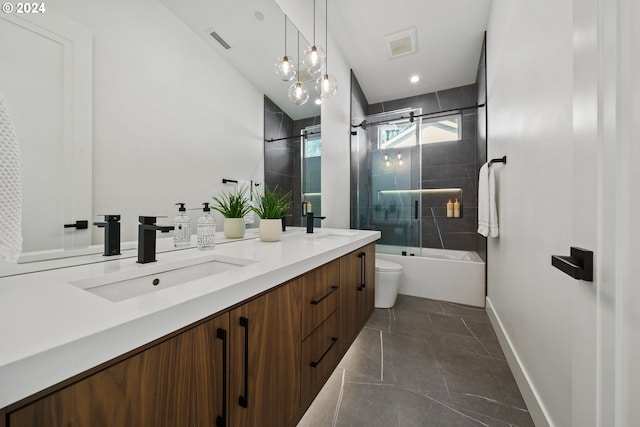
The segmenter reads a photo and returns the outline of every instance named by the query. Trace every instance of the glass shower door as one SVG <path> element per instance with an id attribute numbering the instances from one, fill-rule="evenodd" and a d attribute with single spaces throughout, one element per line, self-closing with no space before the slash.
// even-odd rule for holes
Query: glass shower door
<path id="1" fill-rule="evenodd" d="M 371 172 L 371 193 L 369 214 L 370 228 L 381 231 L 381 238 L 378 242 L 378 252 L 412 255 L 419 254 L 421 243 L 421 212 L 422 206 L 421 181 L 420 128 L 419 119 L 409 120 L 409 113 L 420 114 L 420 110 L 403 110 L 390 113 L 367 117 L 366 133 L 369 147 L 369 168 Z"/>

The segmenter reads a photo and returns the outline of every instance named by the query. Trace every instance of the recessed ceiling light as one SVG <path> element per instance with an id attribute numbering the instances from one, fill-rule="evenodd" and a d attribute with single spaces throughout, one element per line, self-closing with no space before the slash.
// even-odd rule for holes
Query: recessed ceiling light
<path id="1" fill-rule="evenodd" d="M 257 20 L 259 21 L 263 21 L 265 17 L 264 18 L 264 14 L 259 11 L 255 11 L 254 15 Z"/>
<path id="2" fill-rule="evenodd" d="M 315 100 L 315 104 L 317 105 L 321 105 L 321 101 L 322 102 L 320 98 L 318 98 Z"/>
<path id="3" fill-rule="evenodd" d="M 410 82 L 413 83 L 417 83 L 420 79 L 421 78 L 417 75 L 414 75 L 410 77 Z"/>

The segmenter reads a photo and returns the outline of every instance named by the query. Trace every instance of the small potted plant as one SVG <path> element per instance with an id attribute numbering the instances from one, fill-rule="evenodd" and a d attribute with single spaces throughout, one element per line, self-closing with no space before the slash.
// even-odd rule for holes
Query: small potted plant
<path id="1" fill-rule="evenodd" d="M 246 195 L 246 187 L 236 193 L 223 193 L 218 197 L 212 197 L 215 203 L 213 209 L 221 213 L 224 217 L 224 222 L 223 229 L 225 238 L 232 239 L 244 237 L 245 229 L 244 217 L 252 210 Z"/>
<path id="2" fill-rule="evenodd" d="M 263 195 L 256 194 L 255 198 L 257 206 L 251 208 L 260 218 L 259 232 L 260 240 L 266 242 L 280 241 L 282 230 L 282 218 L 289 206 L 290 200 L 291 192 L 284 194 L 278 191 L 277 184 L 273 191 L 266 187 Z"/>

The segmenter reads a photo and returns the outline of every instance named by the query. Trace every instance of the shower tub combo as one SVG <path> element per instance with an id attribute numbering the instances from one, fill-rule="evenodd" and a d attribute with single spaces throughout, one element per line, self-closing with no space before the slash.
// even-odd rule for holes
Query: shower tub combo
<path id="1" fill-rule="evenodd" d="M 376 245 L 377 258 L 389 260 L 403 266 L 399 290 L 400 294 L 447 301 L 481 307 L 485 307 L 485 264 L 476 252 L 425 248 L 403 248 L 408 256 L 398 255 L 398 247 L 389 245 Z"/>

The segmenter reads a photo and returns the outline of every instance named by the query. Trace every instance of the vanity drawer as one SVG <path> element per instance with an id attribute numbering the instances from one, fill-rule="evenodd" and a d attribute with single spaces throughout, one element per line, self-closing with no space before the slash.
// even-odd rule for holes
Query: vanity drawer
<path id="1" fill-rule="evenodd" d="M 339 315 L 338 311 L 334 311 L 326 320 L 303 341 L 302 346 L 302 353 L 301 394 L 303 405 L 311 401 L 331 374 L 339 360 Z"/>
<path id="2" fill-rule="evenodd" d="M 340 297 L 339 272 L 339 263 L 337 260 L 322 266 L 303 276 L 303 287 L 302 296 L 303 300 L 302 321 L 302 336 L 306 337 L 317 327 L 335 311 L 339 304 Z"/>

